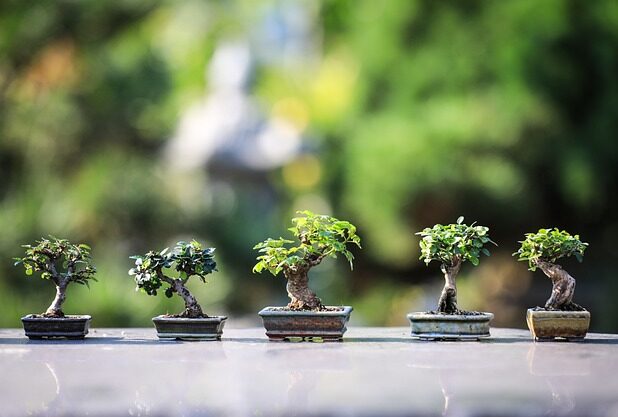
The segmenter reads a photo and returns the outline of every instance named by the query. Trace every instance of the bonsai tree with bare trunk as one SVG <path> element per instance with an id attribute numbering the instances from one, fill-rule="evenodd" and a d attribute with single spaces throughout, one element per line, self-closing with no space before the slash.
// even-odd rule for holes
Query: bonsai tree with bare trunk
<path id="1" fill-rule="evenodd" d="M 536 233 L 529 233 L 525 235 L 525 240 L 520 242 L 522 246 L 512 256 L 518 256 L 518 261 L 528 261 L 529 270 L 534 271 L 538 268 L 552 281 L 552 290 L 550 298 L 545 303 L 545 310 L 576 311 L 586 310 L 572 301 L 575 288 L 575 280 L 569 273 L 556 263 L 561 258 L 573 256 L 582 263 L 584 252 L 588 245 L 580 240 L 578 235 L 573 236 L 556 228 L 551 229 L 541 229 Z"/>
<path id="2" fill-rule="evenodd" d="M 214 248 L 203 248 L 196 240 L 189 242 L 179 242 L 171 251 L 167 248 L 159 252 L 150 251 L 143 256 L 131 256 L 135 261 L 135 267 L 129 271 L 129 275 L 133 276 L 137 285 L 136 290 L 142 289 L 146 294 L 156 296 L 161 287 L 165 287 L 164 293 L 169 299 L 176 293 L 182 298 L 185 304 L 185 310 L 175 317 L 192 318 L 208 318 L 197 301 L 185 285 L 192 276 L 197 276 L 202 282 L 206 284 L 206 276 L 216 270 L 216 263 L 214 259 Z"/>
<path id="3" fill-rule="evenodd" d="M 83 244 L 73 245 L 68 240 L 51 237 L 48 239 L 42 238 L 33 245 L 22 245 L 26 249 L 24 258 L 15 258 L 15 265 L 24 265 L 26 275 L 31 276 L 35 272 L 41 272 L 41 278 L 51 281 L 56 286 L 56 296 L 51 304 L 42 316 L 47 317 L 60 318 L 65 317 L 62 306 L 66 299 L 66 292 L 69 284 L 74 283 L 85 285 L 89 287 L 89 281 L 96 281 L 95 275 L 96 271 L 95 267 L 90 264 L 90 246 Z"/>
<path id="4" fill-rule="evenodd" d="M 420 258 L 428 265 L 432 260 L 441 263 L 441 270 L 444 275 L 445 283 L 439 299 L 437 312 L 447 314 L 466 314 L 458 308 L 456 278 L 463 263 L 468 260 L 475 266 L 479 265 L 481 254 L 489 256 L 491 252 L 484 246 L 489 243 L 496 245 L 488 236 L 489 227 L 463 224 L 464 217 L 459 217 L 455 224 L 444 225 L 438 224 L 430 228 L 426 228 L 422 231 L 415 234 L 421 236 L 420 244 L 421 252 Z"/>
<path id="5" fill-rule="evenodd" d="M 290 310 L 310 310 L 317 311 L 324 310 L 325 306 L 308 285 L 308 273 L 311 268 L 320 264 L 325 258 L 330 257 L 336 258 L 338 253 L 346 257 L 352 269 L 353 255 L 347 248 L 347 244 L 354 244 L 360 247 L 360 238 L 356 233 L 356 227 L 347 221 L 343 221 L 327 215 L 318 215 L 308 211 L 297 212 L 303 216 L 291 219 L 294 226 L 289 229 L 298 240 L 298 244 L 294 245 L 294 241 L 281 238 L 277 239 L 268 239 L 255 245 L 254 249 L 259 251 L 258 261 L 253 269 L 254 274 L 266 270 L 275 276 L 282 272 L 287 281 L 287 291 L 291 301 L 287 306 Z"/>

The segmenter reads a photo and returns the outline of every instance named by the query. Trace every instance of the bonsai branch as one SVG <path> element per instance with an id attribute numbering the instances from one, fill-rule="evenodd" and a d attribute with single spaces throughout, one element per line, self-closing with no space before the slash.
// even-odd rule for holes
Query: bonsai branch
<path id="1" fill-rule="evenodd" d="M 545 302 L 545 308 L 549 310 L 578 311 L 584 310 L 583 308 L 572 301 L 576 282 L 574 278 L 559 265 L 541 260 L 537 260 L 535 263 L 552 282 L 552 290 L 550 298 Z"/>
<path id="2" fill-rule="evenodd" d="M 438 304 L 438 312 L 449 314 L 457 314 L 459 311 L 457 305 L 457 298 L 456 277 L 460 269 L 462 261 L 459 256 L 453 256 L 452 265 L 442 264 L 441 269 L 444 275 L 445 283 Z"/>

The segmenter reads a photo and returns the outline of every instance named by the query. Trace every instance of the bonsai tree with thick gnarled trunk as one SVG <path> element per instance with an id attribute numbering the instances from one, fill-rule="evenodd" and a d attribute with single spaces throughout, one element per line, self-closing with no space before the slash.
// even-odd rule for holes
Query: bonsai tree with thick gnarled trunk
<path id="1" fill-rule="evenodd" d="M 34 245 L 22 245 L 26 249 L 24 258 L 15 258 L 15 265 L 23 265 L 27 276 L 33 275 L 34 272 L 40 272 L 43 279 L 51 280 L 56 288 L 56 296 L 51 304 L 42 316 L 56 318 L 65 316 L 62 306 L 66 299 L 66 292 L 69 284 L 74 283 L 85 285 L 89 287 L 89 280 L 95 280 L 96 268 L 90 264 L 90 246 L 83 244 L 73 245 L 68 240 L 51 237 L 48 239 L 43 238 Z"/>
<path id="2" fill-rule="evenodd" d="M 456 278 L 463 262 L 469 261 L 475 266 L 479 265 L 481 253 L 489 257 L 490 253 L 484 246 L 488 243 L 496 244 L 488 236 L 489 227 L 463 224 L 464 217 L 459 217 L 455 224 L 444 225 L 438 224 L 430 228 L 425 228 L 422 232 L 415 233 L 423 238 L 420 241 L 421 254 L 420 258 L 428 265 L 431 261 L 441 262 L 441 270 L 444 274 L 445 282 L 438 304 L 438 312 L 449 314 L 464 314 L 459 309 L 457 303 L 457 295 Z"/>
<path id="3" fill-rule="evenodd" d="M 561 258 L 573 256 L 581 263 L 583 259 L 583 254 L 589 243 L 581 242 L 578 235 L 573 236 L 556 228 L 551 229 L 541 229 L 536 233 L 529 233 L 525 235 L 526 239 L 520 242 L 522 246 L 512 256 L 518 256 L 518 261 L 528 261 L 529 270 L 535 271 L 537 267 L 541 269 L 547 277 L 551 279 L 553 287 L 551 295 L 545 304 L 545 310 L 580 311 L 586 310 L 572 301 L 575 288 L 575 279 L 555 262 Z"/>
<path id="4" fill-rule="evenodd" d="M 159 252 L 150 251 L 143 256 L 132 256 L 131 259 L 135 259 L 135 267 L 128 272 L 133 276 L 138 288 L 142 290 L 149 295 L 157 295 L 158 291 L 162 286 L 166 287 L 164 293 L 170 299 L 176 292 L 185 302 L 185 310 L 177 317 L 192 318 L 207 318 L 198 302 L 185 285 L 191 276 L 197 276 L 202 282 L 206 282 L 205 276 L 216 270 L 216 263 L 214 259 L 214 248 L 204 248 L 195 240 L 188 243 L 179 241 L 172 251 L 167 248 Z M 172 276 L 166 271 L 175 270 L 178 276 Z"/>
<path id="5" fill-rule="evenodd" d="M 308 273 L 311 268 L 318 265 L 327 257 L 337 258 L 337 254 L 343 254 L 349 262 L 352 269 L 353 255 L 347 248 L 348 243 L 356 244 L 360 248 L 360 238 L 356 233 L 356 227 L 347 221 L 343 221 L 327 215 L 318 215 L 308 211 L 297 212 L 304 216 L 291 219 L 294 225 L 289 229 L 299 241 L 299 245 L 293 246 L 294 241 L 281 238 L 277 239 L 268 239 L 255 245 L 254 249 L 259 251 L 261 255 L 257 257 L 258 262 L 253 269 L 253 273 L 260 273 L 265 269 L 275 276 L 282 272 L 287 280 L 287 291 L 291 300 L 287 307 L 292 310 L 321 310 L 325 308 L 321 301 L 308 286 Z"/>

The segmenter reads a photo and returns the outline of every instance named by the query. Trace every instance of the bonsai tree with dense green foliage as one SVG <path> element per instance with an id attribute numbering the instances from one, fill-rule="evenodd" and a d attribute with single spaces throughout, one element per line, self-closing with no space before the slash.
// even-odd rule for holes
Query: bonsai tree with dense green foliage
<path id="1" fill-rule="evenodd" d="M 266 270 L 275 276 L 282 272 L 287 280 L 287 291 L 291 300 L 287 307 L 293 310 L 321 310 L 325 308 L 321 301 L 308 286 L 308 273 L 311 268 L 318 265 L 327 257 L 337 258 L 337 254 L 343 254 L 353 268 L 353 255 L 348 249 L 347 244 L 354 244 L 360 247 L 360 238 L 356 233 L 356 227 L 348 221 L 343 221 L 327 215 L 318 215 L 308 211 L 297 212 L 303 216 L 291 219 L 294 226 L 289 229 L 298 240 L 298 244 L 294 245 L 294 241 L 281 238 L 277 239 L 268 239 L 254 246 L 261 254 L 257 257 L 258 261 L 253 269 L 254 274 Z"/>
<path id="2" fill-rule="evenodd" d="M 426 228 L 422 231 L 415 234 L 421 236 L 420 244 L 421 252 L 420 258 L 428 265 L 432 260 L 441 263 L 441 270 L 445 278 L 445 284 L 438 303 L 438 312 L 449 314 L 462 314 L 457 305 L 457 296 L 456 277 L 463 262 L 468 261 L 475 266 L 479 264 L 481 254 L 489 256 L 491 252 L 484 246 L 488 243 L 496 244 L 488 236 L 489 227 L 463 224 L 464 217 L 459 217 L 455 224 L 444 225 L 438 224 L 430 228 Z"/>
<path id="3" fill-rule="evenodd" d="M 74 245 L 65 239 L 59 239 L 50 236 L 50 239 L 42 238 L 33 245 L 22 245 L 26 249 L 24 258 L 15 258 L 15 265 L 24 265 L 26 275 L 30 276 L 35 272 L 40 272 L 42 279 L 50 280 L 56 286 L 56 296 L 51 304 L 42 316 L 47 317 L 65 317 L 62 306 L 66 299 L 66 291 L 69 284 L 74 283 L 85 285 L 89 287 L 89 281 L 95 280 L 96 268 L 91 265 L 90 246 L 83 244 Z"/>
<path id="4" fill-rule="evenodd" d="M 135 261 L 135 267 L 129 271 L 129 275 L 133 276 L 137 285 L 136 289 L 140 289 L 147 294 L 156 296 L 161 287 L 165 287 L 164 294 L 170 299 L 176 292 L 185 302 L 185 310 L 177 317 L 192 318 L 204 318 L 208 317 L 203 311 L 196 299 L 186 287 L 187 281 L 193 276 L 197 276 L 202 282 L 206 284 L 206 276 L 216 270 L 216 263 L 214 259 L 214 248 L 203 248 L 199 242 L 194 240 L 189 243 L 185 242 L 178 242 L 171 252 L 168 247 L 159 252 L 150 251 L 143 256 L 131 256 Z M 177 276 L 170 275 L 168 271 L 175 271 Z"/>
<path id="5" fill-rule="evenodd" d="M 585 309 L 572 301 L 575 288 L 575 279 L 556 263 L 561 258 L 573 256 L 580 262 L 582 262 L 585 249 L 589 246 L 580 240 L 579 235 L 572 236 L 567 231 L 562 231 L 557 228 L 541 229 L 536 233 L 529 233 L 525 235 L 525 240 L 520 242 L 522 246 L 512 256 L 518 256 L 518 261 L 527 261 L 531 271 L 535 271 L 537 267 L 541 269 L 547 277 L 551 279 L 553 286 L 551 295 L 544 305 L 547 310 L 581 311 Z"/>

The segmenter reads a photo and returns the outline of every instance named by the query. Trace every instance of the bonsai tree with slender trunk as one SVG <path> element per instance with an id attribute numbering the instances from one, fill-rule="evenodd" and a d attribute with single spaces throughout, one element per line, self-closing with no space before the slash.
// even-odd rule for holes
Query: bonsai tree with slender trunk
<path id="1" fill-rule="evenodd" d="M 458 308 L 457 299 L 457 293 L 456 278 L 463 263 L 468 260 L 475 266 L 479 265 L 481 254 L 489 256 L 491 252 L 484 246 L 489 243 L 496 245 L 488 236 L 489 227 L 463 224 L 464 217 L 459 217 L 455 224 L 444 225 L 438 224 L 430 228 L 426 228 L 422 231 L 415 234 L 421 236 L 420 244 L 421 252 L 420 258 L 428 265 L 432 260 L 441 263 L 441 270 L 444 275 L 445 283 L 438 304 L 438 313 L 451 314 L 465 314 Z"/>
<path id="2" fill-rule="evenodd" d="M 573 311 L 581 311 L 586 310 L 572 301 L 575 288 L 575 280 L 569 273 L 556 263 L 561 258 L 573 256 L 580 262 L 582 262 L 585 249 L 589 246 L 580 240 L 579 235 L 572 236 L 567 231 L 562 231 L 557 228 L 541 229 L 536 233 L 529 233 L 525 235 L 525 240 L 520 242 L 522 246 L 512 256 L 518 256 L 518 261 L 528 261 L 529 270 L 534 271 L 538 268 L 552 281 L 552 290 L 550 298 L 545 302 L 545 309 L 550 310 Z"/>
<path id="3" fill-rule="evenodd" d="M 194 240 L 189 243 L 185 242 L 178 242 L 171 252 L 168 248 L 158 252 L 151 251 L 142 256 L 131 256 L 135 261 L 135 267 L 129 271 L 129 275 L 133 276 L 137 286 L 136 290 L 142 289 L 146 294 L 156 296 L 161 287 L 165 287 L 164 293 L 169 299 L 176 293 L 182 298 L 186 307 L 178 317 L 189 318 L 208 318 L 197 301 L 185 285 L 192 276 L 197 276 L 202 282 L 206 284 L 206 276 L 216 270 L 216 263 L 214 259 L 214 248 L 203 248 L 199 242 Z M 174 275 L 169 273 L 175 271 Z"/>
<path id="4" fill-rule="evenodd" d="M 74 283 L 85 285 L 89 287 L 89 281 L 96 281 L 95 275 L 96 271 L 95 267 L 90 264 L 90 246 L 83 244 L 74 245 L 65 239 L 59 239 L 50 236 L 50 239 L 42 238 L 33 245 L 22 245 L 25 249 L 25 256 L 21 258 L 15 258 L 15 265 L 24 265 L 26 275 L 31 276 L 35 272 L 40 272 L 42 279 L 50 280 L 56 286 L 56 296 L 51 304 L 42 316 L 58 318 L 65 317 L 62 306 L 66 299 L 66 292 L 69 284 Z"/>
<path id="5" fill-rule="evenodd" d="M 258 261 L 253 269 L 254 274 L 266 270 L 275 276 L 282 272 L 287 281 L 287 291 L 291 301 L 287 306 L 290 310 L 312 310 L 317 311 L 326 309 L 320 300 L 308 285 L 308 273 L 311 268 L 320 264 L 325 258 L 330 257 L 336 258 L 338 253 L 346 257 L 352 269 L 353 263 L 353 254 L 347 249 L 347 244 L 354 244 L 360 247 L 360 238 L 356 233 L 356 227 L 347 221 L 343 221 L 327 215 L 318 215 L 308 211 L 297 212 L 303 216 L 291 219 L 294 226 L 289 229 L 298 240 L 298 244 L 294 245 L 294 241 L 281 238 L 277 239 L 268 239 L 254 246 L 254 249 L 259 251 Z"/>

